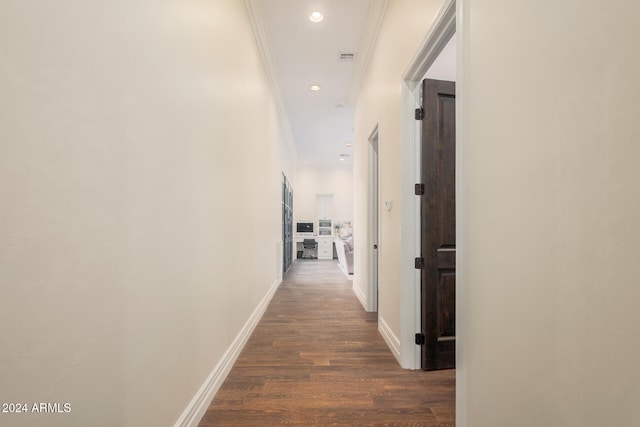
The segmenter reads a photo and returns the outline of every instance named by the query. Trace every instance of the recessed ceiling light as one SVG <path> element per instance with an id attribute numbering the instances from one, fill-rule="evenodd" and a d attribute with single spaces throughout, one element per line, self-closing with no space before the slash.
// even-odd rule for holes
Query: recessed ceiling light
<path id="1" fill-rule="evenodd" d="M 311 85 L 310 88 L 311 91 L 319 91 L 321 86 L 313 84 L 315 85 Z"/>
<path id="2" fill-rule="evenodd" d="M 323 19 L 323 15 L 319 12 L 316 11 L 312 13 L 309 18 L 311 22 L 317 23 L 322 21 Z"/>
<path id="3" fill-rule="evenodd" d="M 352 145 L 352 143 L 351 142 L 347 142 L 346 145 L 347 147 L 351 147 Z"/>

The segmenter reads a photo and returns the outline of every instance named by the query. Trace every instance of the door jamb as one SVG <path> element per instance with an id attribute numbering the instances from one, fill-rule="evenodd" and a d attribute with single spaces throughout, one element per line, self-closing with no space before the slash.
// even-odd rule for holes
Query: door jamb
<path id="1" fill-rule="evenodd" d="M 366 309 L 369 312 L 378 312 L 379 271 L 378 273 L 379 264 L 380 230 L 380 212 L 379 207 L 380 203 L 379 172 L 379 135 L 378 126 L 377 124 L 368 139 L 369 144 L 368 148 L 369 152 L 369 208 L 368 217 L 370 220 L 368 241 L 369 245 L 368 249 L 369 263 L 369 282 Z M 373 164 L 375 151 L 376 165 Z M 378 249 L 374 249 L 372 245 L 377 245 Z M 375 224 L 372 224 L 374 218 L 376 219 Z"/>
<path id="2" fill-rule="evenodd" d="M 403 109 L 402 136 L 402 194 L 403 206 L 407 207 L 402 213 L 401 249 L 402 257 L 401 278 L 402 282 L 401 299 L 401 318 L 400 361 L 402 368 L 413 369 L 421 369 L 420 347 L 415 344 L 415 333 L 420 332 L 421 327 L 420 286 L 420 272 L 414 268 L 413 258 L 420 255 L 420 203 L 413 191 L 414 184 L 420 182 L 421 176 L 420 160 L 421 144 L 420 123 L 413 119 L 413 111 L 421 105 L 420 81 L 456 31 L 456 0 L 447 0 L 434 20 L 418 50 L 404 74 L 401 90 Z"/>

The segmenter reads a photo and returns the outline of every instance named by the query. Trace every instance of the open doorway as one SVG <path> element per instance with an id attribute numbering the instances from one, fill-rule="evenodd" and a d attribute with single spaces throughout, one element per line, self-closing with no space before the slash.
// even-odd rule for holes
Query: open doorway
<path id="1" fill-rule="evenodd" d="M 419 181 L 423 184 L 424 192 L 420 199 L 420 231 L 421 239 L 420 256 L 422 263 L 420 270 L 421 280 L 421 325 L 419 342 L 421 346 L 421 368 L 425 370 L 455 368 L 455 327 L 456 307 L 455 302 L 456 270 L 455 147 L 455 92 L 456 70 L 456 42 L 454 34 L 428 69 L 422 81 L 421 107 L 424 112 L 421 129 L 421 176 Z"/>
<path id="2" fill-rule="evenodd" d="M 408 261 L 402 265 L 402 273 L 400 359 L 403 367 L 411 369 L 422 369 L 422 347 L 418 341 L 422 333 L 421 274 L 412 260 L 421 257 L 421 215 L 420 197 L 414 193 L 414 184 L 421 182 L 422 160 L 421 121 L 415 119 L 415 110 L 421 108 L 422 100 L 422 82 L 429 72 L 440 68 L 438 64 L 441 54 L 449 49 L 449 56 L 456 60 L 455 36 L 456 32 L 456 0 L 448 0 L 436 17 L 423 42 L 403 77 L 404 83 L 402 87 L 404 111 L 402 147 L 402 157 L 403 205 L 407 207 L 404 211 L 402 222 L 402 258 Z M 445 78 L 437 72 L 432 78 Z M 454 65 L 453 75 L 455 80 L 456 69 Z"/>

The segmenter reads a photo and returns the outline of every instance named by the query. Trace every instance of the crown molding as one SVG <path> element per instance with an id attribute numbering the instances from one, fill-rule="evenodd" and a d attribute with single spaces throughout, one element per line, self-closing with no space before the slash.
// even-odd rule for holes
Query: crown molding
<path id="1" fill-rule="evenodd" d="M 288 148 L 295 163 L 297 163 L 297 152 L 295 146 L 289 118 L 283 102 L 278 82 L 276 78 L 277 73 L 275 64 L 273 63 L 269 40 L 261 18 L 259 0 L 244 0 L 244 5 L 250 20 L 251 25 L 262 59 L 268 81 L 271 88 L 274 100 L 280 120 L 285 141 Z"/>
<path id="2" fill-rule="evenodd" d="M 355 104 L 361 88 L 377 39 L 389 1 L 390 0 L 371 0 L 365 23 L 365 26 L 358 55 L 358 59 L 355 65 L 353 77 L 353 83 L 349 95 L 349 100 Z"/>
<path id="3" fill-rule="evenodd" d="M 456 0 L 446 0 L 445 3 L 431 25 L 419 47 L 418 51 L 411 60 L 409 66 L 403 74 L 403 79 L 408 82 L 415 82 L 421 80 L 431 66 L 435 61 L 440 53 L 444 48 L 456 31 Z"/>

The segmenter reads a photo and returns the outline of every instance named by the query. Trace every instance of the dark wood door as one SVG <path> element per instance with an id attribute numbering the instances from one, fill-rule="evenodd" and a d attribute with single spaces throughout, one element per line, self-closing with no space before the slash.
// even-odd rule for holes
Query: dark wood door
<path id="1" fill-rule="evenodd" d="M 428 370 L 455 368 L 455 305 L 456 283 L 455 168 L 455 82 L 425 79 L 423 83 L 423 103 L 424 115 L 422 127 L 422 181 L 424 185 L 424 193 L 421 204 L 421 243 L 424 265 L 421 276 L 422 310 L 422 327 L 424 338 L 422 349 L 422 368 Z"/>

